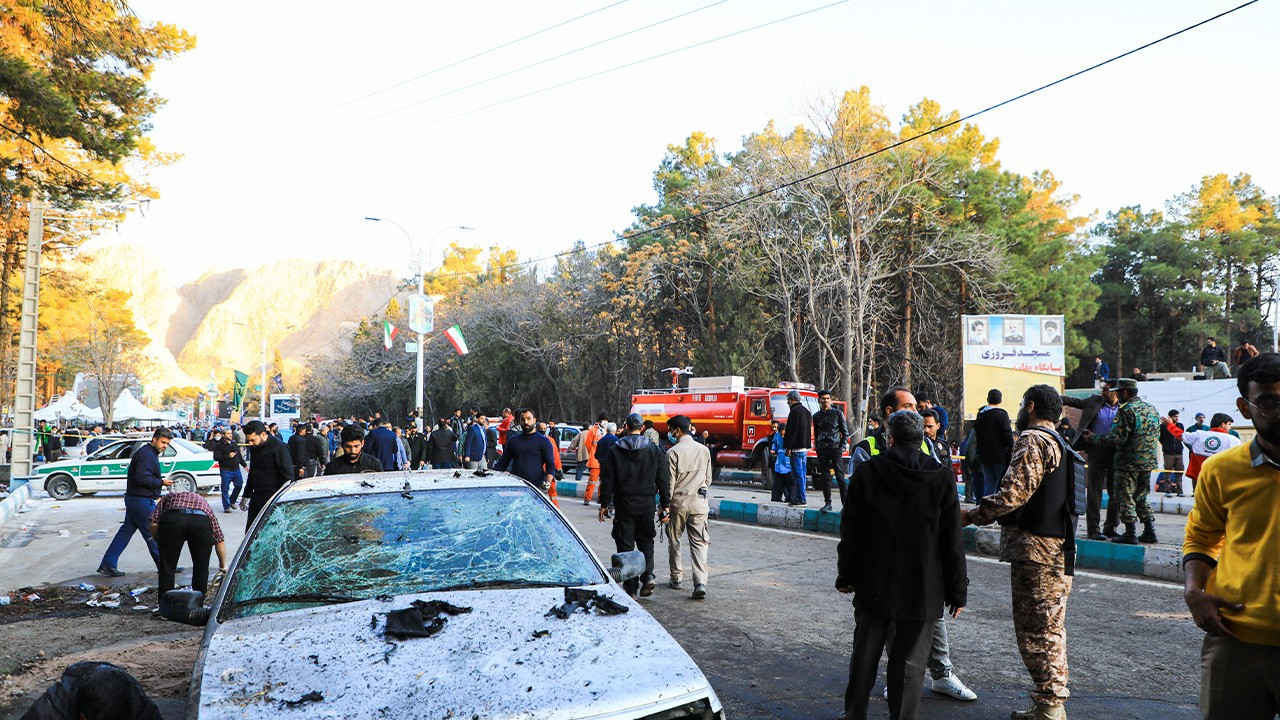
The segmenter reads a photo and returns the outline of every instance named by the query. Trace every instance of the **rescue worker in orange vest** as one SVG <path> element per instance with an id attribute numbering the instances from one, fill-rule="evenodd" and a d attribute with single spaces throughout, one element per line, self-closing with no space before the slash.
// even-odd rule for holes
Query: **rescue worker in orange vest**
<path id="1" fill-rule="evenodd" d="M 548 490 L 548 495 L 553 504 L 559 508 L 558 495 L 556 487 L 556 482 L 563 478 L 563 469 L 558 446 L 554 438 L 549 435 L 549 425 L 545 422 L 539 421 L 537 424 L 537 433 L 546 438 L 552 449 L 552 453 L 555 461 L 555 470 L 554 478 L 550 483 Z"/>
<path id="2" fill-rule="evenodd" d="M 596 452 L 598 441 L 605 434 L 600 426 L 608 420 L 608 414 L 603 412 L 599 415 L 597 423 L 587 430 L 583 443 L 587 457 L 586 461 L 589 474 L 588 484 L 584 496 L 584 505 L 589 505 L 599 485 L 600 477 L 600 464 L 596 457 Z"/>

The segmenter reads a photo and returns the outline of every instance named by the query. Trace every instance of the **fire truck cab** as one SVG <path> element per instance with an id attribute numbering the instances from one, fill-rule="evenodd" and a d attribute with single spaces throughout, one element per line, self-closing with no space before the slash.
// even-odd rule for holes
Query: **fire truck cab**
<path id="1" fill-rule="evenodd" d="M 704 430 L 709 431 L 708 445 L 716 467 L 746 469 L 762 468 L 766 488 L 771 485 L 772 473 L 767 460 L 771 420 L 785 423 L 790 411 L 785 396 L 793 389 L 800 393 L 802 403 L 812 412 L 818 412 L 817 392 L 811 384 L 783 382 L 776 387 L 747 387 L 742 376 L 689 378 L 688 389 L 676 388 L 640 389 L 633 394 L 631 411 L 653 421 L 657 430 L 665 436 L 667 419 L 677 415 L 689 416 L 699 434 Z M 845 403 L 835 401 L 834 406 L 844 412 Z"/>

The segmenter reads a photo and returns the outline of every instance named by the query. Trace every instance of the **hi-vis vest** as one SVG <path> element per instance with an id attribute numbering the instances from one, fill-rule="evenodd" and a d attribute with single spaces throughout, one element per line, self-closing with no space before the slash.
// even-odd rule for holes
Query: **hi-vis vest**
<path id="1" fill-rule="evenodd" d="M 877 446 L 876 435 L 869 435 L 866 439 L 869 451 L 869 455 L 873 457 L 879 454 L 880 450 Z M 922 441 L 921 451 L 932 457 L 934 454 L 927 438 Z"/>

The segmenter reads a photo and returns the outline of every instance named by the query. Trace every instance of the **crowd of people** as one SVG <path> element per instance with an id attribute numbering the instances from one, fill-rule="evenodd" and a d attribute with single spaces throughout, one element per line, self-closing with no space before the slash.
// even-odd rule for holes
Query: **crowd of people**
<path id="1" fill-rule="evenodd" d="M 1205 636 L 1201 704 L 1206 718 L 1271 717 L 1277 696 L 1268 679 L 1280 657 L 1280 626 L 1266 593 L 1280 578 L 1280 560 L 1254 549 L 1280 543 L 1280 527 L 1271 512 L 1280 496 L 1280 354 L 1259 354 L 1240 367 L 1238 411 L 1253 422 L 1259 437 L 1247 446 L 1232 432 L 1233 417 L 1222 412 L 1185 427 L 1174 410 L 1163 415 L 1144 400 L 1134 379 L 1105 380 L 1093 396 L 1071 398 L 1044 384 L 1027 388 L 1012 419 L 1000 391 L 992 390 L 958 449 L 944 439 L 950 417 L 945 409 L 898 386 L 881 396 L 875 424 L 842 461 L 852 434 L 828 391 L 818 391 L 818 412 L 810 412 L 797 392 L 790 392 L 787 420 L 775 422 L 770 440 L 775 500 L 803 506 L 810 448 L 815 451 L 814 488 L 824 494 L 824 510 L 831 510 L 833 489 L 843 501 L 834 587 L 853 596 L 856 622 L 843 718 L 864 718 L 882 652 L 889 655 L 885 692 L 892 718 L 915 718 L 926 671 L 933 691 L 961 700 L 978 698 L 960 679 L 950 657 L 948 626 L 966 607 L 968 582 L 961 527 L 1000 523 L 1002 560 L 1009 563 L 1015 640 L 1032 682 L 1030 709 L 1011 713 L 1014 720 L 1065 718 L 1069 695 L 1065 622 L 1075 565 L 1077 517 L 1084 514 L 1086 538 L 1128 544 L 1157 542 L 1149 496 L 1150 474 L 1163 466 L 1160 488 L 1180 494 L 1183 473 L 1196 491 L 1185 539 L 1186 603 Z M 429 431 L 398 427 L 380 416 L 294 423 L 286 442 L 275 425 L 258 421 L 213 430 L 206 439 L 224 474 L 223 511 L 246 510 L 249 525 L 274 493 L 290 482 L 318 475 L 455 467 L 509 471 L 557 501 L 554 484 L 564 477 L 553 424 L 539 421 L 531 408 L 505 409 L 494 422 L 475 408 L 440 419 Z M 669 587 L 680 589 L 685 579 L 682 545 L 690 547 L 694 599 L 707 597 L 709 535 L 707 494 L 713 475 L 712 453 L 688 416 L 671 417 L 663 439 L 651 422 L 634 413 L 615 423 L 605 413 L 576 435 L 567 450 L 587 476 L 584 503 L 599 502 L 599 522 L 611 521 L 617 551 L 639 550 L 645 558 L 644 572 L 623 585 L 628 593 L 647 597 L 657 586 L 653 541 L 662 531 L 669 541 Z M 210 552 L 226 567 L 222 532 L 212 508 L 197 493 L 160 494 L 166 483 L 157 460 L 174 433 L 161 427 L 131 461 L 124 524 L 104 556 L 98 572 L 116 576 L 115 562 L 134 531 L 141 534 L 153 554 L 162 590 L 173 587 L 178 552 L 185 543 L 194 550 L 193 588 L 206 588 Z M 961 508 L 950 460 L 959 451 L 972 508 Z M 1075 427 L 1063 419 L 1064 406 L 1081 411 Z M 1184 468 L 1178 463 L 1186 446 L 1192 459 Z M 1101 504 L 1104 489 L 1111 497 L 1104 519 Z M 1084 486 L 1084 507 L 1076 507 L 1078 486 Z M 242 488 L 236 478 L 248 466 Z"/>
<path id="2" fill-rule="evenodd" d="M 1198 363 L 1192 365 L 1192 371 L 1197 379 L 1231 378 L 1233 364 L 1238 371 L 1247 362 L 1261 353 L 1258 349 L 1248 338 L 1242 338 L 1239 344 L 1230 353 L 1212 337 L 1208 337 L 1198 357 Z M 1099 355 L 1094 357 L 1094 374 L 1095 384 L 1121 379 Z M 1140 382 L 1151 381 L 1151 377 L 1138 366 L 1134 366 L 1128 378 Z"/>

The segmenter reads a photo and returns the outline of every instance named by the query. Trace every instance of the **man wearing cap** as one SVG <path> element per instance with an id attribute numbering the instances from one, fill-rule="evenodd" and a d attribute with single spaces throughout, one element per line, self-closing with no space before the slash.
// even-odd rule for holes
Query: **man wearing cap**
<path id="1" fill-rule="evenodd" d="M 1115 448 L 1114 475 L 1120 519 L 1126 526 L 1125 533 L 1113 538 L 1113 542 L 1125 544 L 1150 543 L 1157 542 L 1152 511 L 1147 501 L 1150 485 L 1150 473 L 1159 467 L 1157 448 L 1161 417 L 1155 408 L 1138 397 L 1137 383 L 1129 377 L 1117 381 L 1117 394 L 1120 404 L 1110 432 L 1098 436 L 1086 430 L 1085 436 L 1093 445 Z M 1141 519 L 1146 527 L 1140 538 L 1136 533 L 1136 522 Z"/>
<path id="2" fill-rule="evenodd" d="M 682 536 L 688 533 L 694 586 L 692 599 L 702 599 L 706 596 L 707 562 L 709 539 L 707 521 L 709 511 L 707 496 L 712 479 L 712 467 L 710 451 L 706 446 L 696 442 L 691 432 L 691 421 L 686 415 L 676 415 L 667 422 L 668 436 L 673 445 L 666 455 L 671 484 L 671 517 L 666 529 L 669 545 L 670 588 L 680 589 L 683 576 L 680 545 Z"/>
<path id="3" fill-rule="evenodd" d="M 654 539 L 657 535 L 653 517 L 659 508 L 655 504 L 655 494 L 659 499 L 661 523 L 669 522 L 668 509 L 671 503 L 670 472 L 662 450 L 643 436 L 643 417 L 633 412 L 625 420 L 626 433 L 602 461 L 600 469 L 601 480 L 599 522 L 605 522 L 608 508 L 613 505 L 615 511 L 612 535 L 619 553 L 638 549 L 645 555 L 646 569 L 641 578 L 626 580 L 623 588 L 631 595 L 650 596 L 656 587 L 654 580 Z"/>
<path id="4" fill-rule="evenodd" d="M 807 477 L 807 455 L 812 443 L 812 413 L 803 405 L 799 391 L 792 389 L 786 395 L 790 410 L 784 434 L 784 447 L 790 457 L 791 465 L 791 499 L 790 506 L 802 506 L 807 505 L 805 493 Z"/>
<path id="5" fill-rule="evenodd" d="M 1186 432 L 1191 433 L 1205 431 L 1211 429 L 1210 425 L 1205 424 L 1206 416 L 1204 412 L 1197 412 L 1195 415 L 1195 424 L 1186 428 Z"/>

